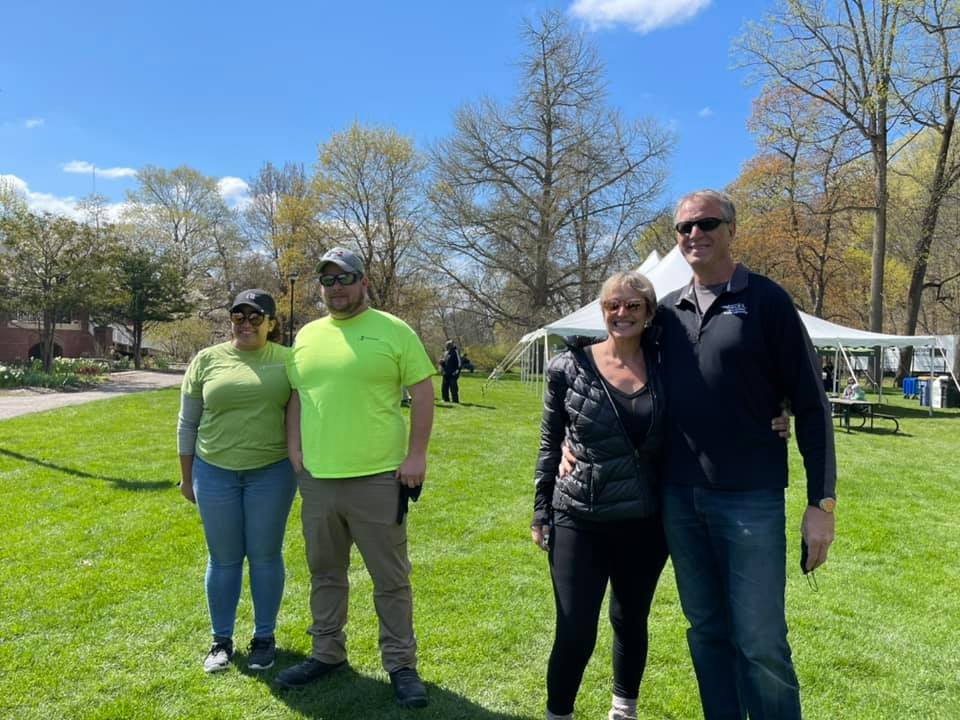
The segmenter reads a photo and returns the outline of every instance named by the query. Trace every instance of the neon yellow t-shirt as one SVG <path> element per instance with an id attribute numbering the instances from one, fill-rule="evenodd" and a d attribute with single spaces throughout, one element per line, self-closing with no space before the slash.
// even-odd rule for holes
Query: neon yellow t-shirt
<path id="1" fill-rule="evenodd" d="M 397 469 L 407 454 L 408 432 L 400 406 L 402 385 L 413 385 L 433 375 L 435 368 L 415 332 L 403 320 L 382 311 L 368 309 L 353 317 L 340 321 L 329 316 L 308 323 L 298 333 L 287 367 L 291 387 L 299 392 L 301 405 L 301 434 L 305 468 L 316 478 L 359 477 Z"/>
<path id="2" fill-rule="evenodd" d="M 227 470 L 243 470 L 263 467 L 286 458 L 285 408 L 291 394 L 285 368 L 291 349 L 271 342 L 255 352 L 238 350 L 230 341 L 202 349 L 189 364 L 182 385 L 182 394 L 203 401 L 203 411 L 197 433 L 196 454 L 206 462 Z"/>

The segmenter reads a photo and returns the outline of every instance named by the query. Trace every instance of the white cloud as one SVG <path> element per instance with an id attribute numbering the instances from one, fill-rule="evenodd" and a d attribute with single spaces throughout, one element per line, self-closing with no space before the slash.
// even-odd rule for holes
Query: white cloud
<path id="1" fill-rule="evenodd" d="M 27 183 L 15 175 L 8 174 L 0 175 L 0 186 L 11 189 L 17 194 L 22 196 L 27 192 L 28 188 Z"/>
<path id="2" fill-rule="evenodd" d="M 713 116 L 714 112 L 711 107 L 707 106 L 698 111 L 698 116 L 702 118 L 707 118 Z"/>
<path id="3" fill-rule="evenodd" d="M 31 211 L 38 212 L 48 212 L 52 214 L 66 216 L 76 220 L 85 220 L 84 214 L 78 207 L 79 201 L 74 196 L 59 197 L 49 193 L 35 192 L 30 190 L 28 184 L 20 178 L 14 175 L 0 175 L 0 184 L 11 188 L 24 200 Z M 107 203 L 104 208 L 106 217 L 111 223 L 119 220 L 121 212 L 127 203 L 121 202 L 119 203 Z"/>
<path id="4" fill-rule="evenodd" d="M 623 24 L 640 33 L 646 33 L 661 28 L 682 23 L 692 18 L 699 12 L 709 6 L 711 0 L 574 0 L 569 10 L 572 15 L 585 21 L 591 28 L 595 29 Z"/>
<path id="5" fill-rule="evenodd" d="M 228 205 L 233 208 L 241 209 L 251 202 L 249 195 L 249 185 L 242 179 L 237 177 L 225 176 L 218 181 L 218 190 L 221 196 Z"/>
<path id="6" fill-rule="evenodd" d="M 117 179 L 125 177 L 135 177 L 137 173 L 136 169 L 124 167 L 104 168 L 97 167 L 91 163 L 86 161 L 72 161 L 63 165 L 64 172 L 76 174 L 92 174 L 95 169 L 97 176 L 107 179 Z"/>
<path id="7" fill-rule="evenodd" d="M 23 124 L 26 129 L 33 129 L 38 128 L 44 125 L 45 121 L 41 118 L 31 118 L 26 120 Z"/>

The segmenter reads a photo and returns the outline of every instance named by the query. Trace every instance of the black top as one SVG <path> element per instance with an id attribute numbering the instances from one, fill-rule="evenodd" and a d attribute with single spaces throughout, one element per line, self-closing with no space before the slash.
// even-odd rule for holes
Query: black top
<path id="1" fill-rule="evenodd" d="M 653 399 L 647 385 L 633 393 L 627 393 L 619 389 L 607 381 L 602 375 L 596 365 L 592 347 L 587 347 L 586 352 L 591 362 L 592 367 L 607 388 L 614 403 L 628 436 L 635 447 L 639 448 L 652 428 L 654 417 Z"/>
<path id="2" fill-rule="evenodd" d="M 824 392 L 819 361 L 797 311 L 785 290 L 769 279 L 738 265 L 726 289 L 700 319 L 691 284 L 662 298 L 653 324 L 662 328 L 662 352 L 666 360 L 661 371 L 669 417 L 664 482 L 738 490 L 787 487 L 787 444 L 770 429 L 770 419 L 781 413 L 781 402 L 786 399 L 795 418 L 796 435 L 806 471 L 808 502 L 815 504 L 822 496 L 835 496 L 836 464 L 829 405 Z"/>
<path id="3" fill-rule="evenodd" d="M 648 371 L 648 394 L 651 400 L 652 421 L 645 432 L 634 439 L 616 412 L 601 378 L 582 348 L 584 339 L 571 339 L 569 350 L 557 356 L 548 367 L 539 453 L 535 473 L 534 524 L 545 524 L 555 509 L 574 517 L 604 521 L 651 516 L 659 510 L 659 466 L 662 452 L 665 420 L 657 375 L 656 344 L 653 339 L 660 333 L 649 330 L 644 333 L 644 348 Z M 562 442 L 566 441 L 578 460 L 571 474 L 558 477 Z"/>

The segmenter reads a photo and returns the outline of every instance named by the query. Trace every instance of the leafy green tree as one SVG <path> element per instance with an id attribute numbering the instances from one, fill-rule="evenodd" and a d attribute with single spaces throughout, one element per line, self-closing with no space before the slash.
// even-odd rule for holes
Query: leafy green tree
<path id="1" fill-rule="evenodd" d="M 116 293 L 110 312 L 112 319 L 126 327 L 133 338 L 133 361 L 138 370 L 141 366 L 141 354 L 144 331 L 153 324 L 180 318 L 191 313 L 192 308 L 187 298 L 187 290 L 184 278 L 169 252 L 156 253 L 147 247 L 123 245 L 116 248 L 111 257 L 110 268 L 115 285 Z"/>
<path id="2" fill-rule="evenodd" d="M 60 317 L 81 311 L 95 313 L 109 306 L 110 277 L 105 268 L 106 243 L 90 228 L 67 218 L 45 213 L 34 213 L 21 206 L 14 205 L 11 210 L 0 216 L 0 240 L 4 254 L 3 272 L 8 302 L 20 310 L 36 316 L 43 369 L 49 373 L 53 362 L 56 325 Z"/>
<path id="3" fill-rule="evenodd" d="M 186 362 L 201 349 L 214 343 L 227 339 L 228 335 L 222 326 L 213 323 L 210 318 L 201 318 L 195 314 L 175 321 L 158 323 L 150 327 L 146 332 L 150 341 L 158 346 L 164 354 L 181 362 Z"/>

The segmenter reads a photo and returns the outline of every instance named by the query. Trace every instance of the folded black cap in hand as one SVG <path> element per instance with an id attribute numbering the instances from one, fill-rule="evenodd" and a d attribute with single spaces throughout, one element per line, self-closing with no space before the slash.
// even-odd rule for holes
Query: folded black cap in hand
<path id="1" fill-rule="evenodd" d="M 397 524 L 402 524 L 404 517 L 408 511 L 410 501 L 417 502 L 420 496 L 423 488 L 422 484 L 412 488 L 399 482 L 399 498 L 397 518 Z"/>

